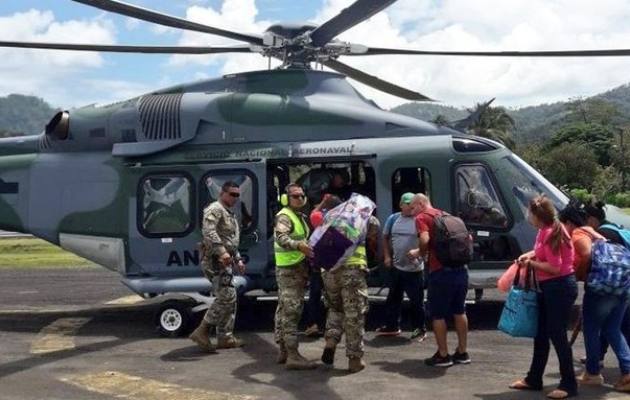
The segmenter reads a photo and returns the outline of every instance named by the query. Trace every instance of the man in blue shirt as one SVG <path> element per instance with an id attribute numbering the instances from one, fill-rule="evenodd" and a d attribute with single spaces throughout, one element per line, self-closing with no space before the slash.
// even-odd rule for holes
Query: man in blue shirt
<path id="1" fill-rule="evenodd" d="M 388 296 L 386 302 L 388 320 L 385 326 L 377 329 L 377 336 L 396 336 L 401 333 L 399 321 L 404 293 L 406 293 L 411 305 L 410 319 L 412 328 L 411 339 L 423 340 L 426 336 L 425 325 L 423 275 L 424 264 L 422 259 L 412 259 L 407 256 L 408 252 L 417 247 L 417 233 L 415 223 L 415 218 L 419 211 L 419 200 L 415 194 L 408 192 L 402 195 L 400 201 L 400 212 L 392 214 L 385 223 L 383 231 L 384 266 L 391 270 L 391 278 Z"/>

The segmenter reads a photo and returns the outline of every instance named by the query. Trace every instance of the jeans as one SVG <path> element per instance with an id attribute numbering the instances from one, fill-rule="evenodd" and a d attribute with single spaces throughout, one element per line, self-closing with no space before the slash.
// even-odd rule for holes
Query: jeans
<path id="1" fill-rule="evenodd" d="M 555 350 L 559 360 L 561 380 L 558 388 L 572 395 L 577 394 L 577 384 L 573 364 L 572 351 L 567 336 L 567 330 L 572 307 L 577 297 L 578 291 L 574 275 L 569 275 L 540 282 L 541 291 L 538 296 L 539 310 L 538 332 L 534 340 L 534 350 L 533 357 L 526 381 L 532 388 L 541 389 L 543 385 L 543 377 L 550 350 L 550 341 Z"/>
<path id="2" fill-rule="evenodd" d="M 323 285 L 321 272 L 317 271 L 311 271 L 309 283 L 309 298 L 306 304 L 307 326 L 315 324 L 322 326 L 324 311 L 323 312 L 322 293 L 322 289 Z"/>
<path id="3" fill-rule="evenodd" d="M 410 321 L 412 330 L 417 329 L 425 331 L 424 292 L 422 271 L 414 272 L 402 271 L 394 267 L 391 271 L 391 279 L 389 287 L 389 291 L 386 302 L 387 313 L 388 313 L 387 327 L 393 330 L 398 329 L 404 293 L 406 293 L 411 305 Z"/>
<path id="4" fill-rule="evenodd" d="M 619 361 L 619 366 L 622 374 L 626 374 L 630 373 L 630 350 L 626 341 L 621 332 L 621 326 L 628 304 L 627 300 L 618 296 L 610 295 L 600 295 L 591 291 L 587 287 L 585 291 L 582 308 L 583 310 L 583 331 L 587 358 L 586 369 L 589 374 L 600 374 L 599 360 L 602 352 L 600 336 L 603 333 L 616 355 Z"/>
<path id="5" fill-rule="evenodd" d="M 621 333 L 630 347 L 630 303 L 626 309 L 626 311 L 623 320 L 621 324 Z M 604 333 L 600 334 L 601 344 L 601 355 L 600 360 L 604 360 L 606 354 L 609 346 L 608 340 L 606 338 Z"/>

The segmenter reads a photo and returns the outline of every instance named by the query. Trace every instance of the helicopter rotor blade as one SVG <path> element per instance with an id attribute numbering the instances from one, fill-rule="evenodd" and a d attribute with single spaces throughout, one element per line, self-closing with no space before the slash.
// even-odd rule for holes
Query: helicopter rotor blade
<path id="1" fill-rule="evenodd" d="M 182 29 L 206 33 L 246 42 L 257 45 L 263 45 L 262 37 L 256 35 L 239 33 L 217 28 L 193 22 L 129 4 L 113 0 L 71 0 L 73 1 L 97 8 L 130 17 L 166 26 Z"/>
<path id="2" fill-rule="evenodd" d="M 113 52 L 122 53 L 137 53 L 160 54 L 208 54 L 231 53 L 249 53 L 253 52 L 248 45 L 225 47 L 200 47 L 170 46 L 138 46 L 116 45 L 69 44 L 65 43 L 22 42 L 0 41 L 0 47 L 21 48 L 62 50 L 83 51 Z"/>
<path id="3" fill-rule="evenodd" d="M 624 56 L 630 56 L 630 49 L 615 49 L 593 50 L 561 50 L 539 51 L 431 51 L 407 49 L 377 48 L 355 45 L 357 52 L 352 51 L 341 54 L 351 56 L 384 55 L 425 55 L 448 56 L 496 57 L 601 57 Z"/>
<path id="4" fill-rule="evenodd" d="M 398 0 L 357 0 L 351 5 L 332 18 L 313 30 L 310 35 L 313 46 L 320 47 L 324 45 L 341 33 L 366 20 L 375 14 L 381 11 Z"/>
<path id="5" fill-rule="evenodd" d="M 418 101 L 433 101 L 432 99 L 421 94 L 383 80 L 379 78 L 349 66 L 336 60 L 331 59 L 323 62 L 324 65 L 353 79 L 386 93 L 409 100 Z"/>

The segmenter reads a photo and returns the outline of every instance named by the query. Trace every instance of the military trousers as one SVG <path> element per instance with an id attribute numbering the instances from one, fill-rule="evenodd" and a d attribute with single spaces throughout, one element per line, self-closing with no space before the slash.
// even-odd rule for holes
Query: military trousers
<path id="1" fill-rule="evenodd" d="M 237 294 L 232 282 L 233 276 L 232 268 L 223 268 L 209 273 L 206 271 L 206 275 L 211 281 L 215 300 L 207 311 L 204 317 L 205 321 L 216 327 L 217 338 L 226 337 L 233 335 L 237 305 Z"/>
<path id="2" fill-rule="evenodd" d="M 367 270 L 363 267 L 347 265 L 343 265 L 333 271 L 322 271 L 325 304 L 328 309 L 325 335 L 325 339 L 332 339 L 337 343 L 341 342 L 342 335 L 346 333 L 346 356 L 351 357 L 362 357 L 364 353 L 363 340 L 365 329 L 365 316 L 368 310 L 368 303 Z"/>
<path id="3" fill-rule="evenodd" d="M 287 348 L 293 349 L 297 349 L 298 345 L 298 325 L 302 315 L 304 303 L 304 296 L 309 277 L 309 267 L 306 260 L 290 267 L 276 267 L 276 279 L 278 287 L 278 304 L 275 315 L 275 341 L 278 343 L 283 342 Z"/>

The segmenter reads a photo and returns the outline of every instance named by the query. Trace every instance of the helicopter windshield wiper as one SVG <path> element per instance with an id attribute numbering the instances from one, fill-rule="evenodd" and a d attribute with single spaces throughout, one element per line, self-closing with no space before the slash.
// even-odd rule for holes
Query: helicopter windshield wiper
<path id="1" fill-rule="evenodd" d="M 198 47 L 176 46 L 139 46 L 117 45 L 70 44 L 66 43 L 23 42 L 0 41 L 0 47 L 24 48 L 61 50 L 84 51 L 114 52 L 125 53 L 171 54 L 208 54 L 231 53 L 248 53 L 252 52 L 249 45 L 245 45 L 225 47 Z"/>
<path id="2" fill-rule="evenodd" d="M 324 45 L 341 33 L 366 20 L 375 14 L 381 11 L 397 1 L 398 0 L 357 0 L 351 5 L 343 10 L 338 14 L 315 29 L 310 34 L 311 41 L 314 46 L 319 47 Z"/>
<path id="3" fill-rule="evenodd" d="M 408 100 L 421 101 L 433 101 L 432 99 L 419 93 L 399 86 L 363 72 L 348 65 L 332 59 L 323 62 L 324 65 L 353 79 L 379 90 Z"/>
<path id="4" fill-rule="evenodd" d="M 246 42 L 257 45 L 262 45 L 263 41 L 261 37 L 253 34 L 244 34 L 217 28 L 193 22 L 129 4 L 113 0 L 71 0 L 73 1 L 98 8 L 107 11 L 166 26 L 182 29 L 206 33 Z"/>

